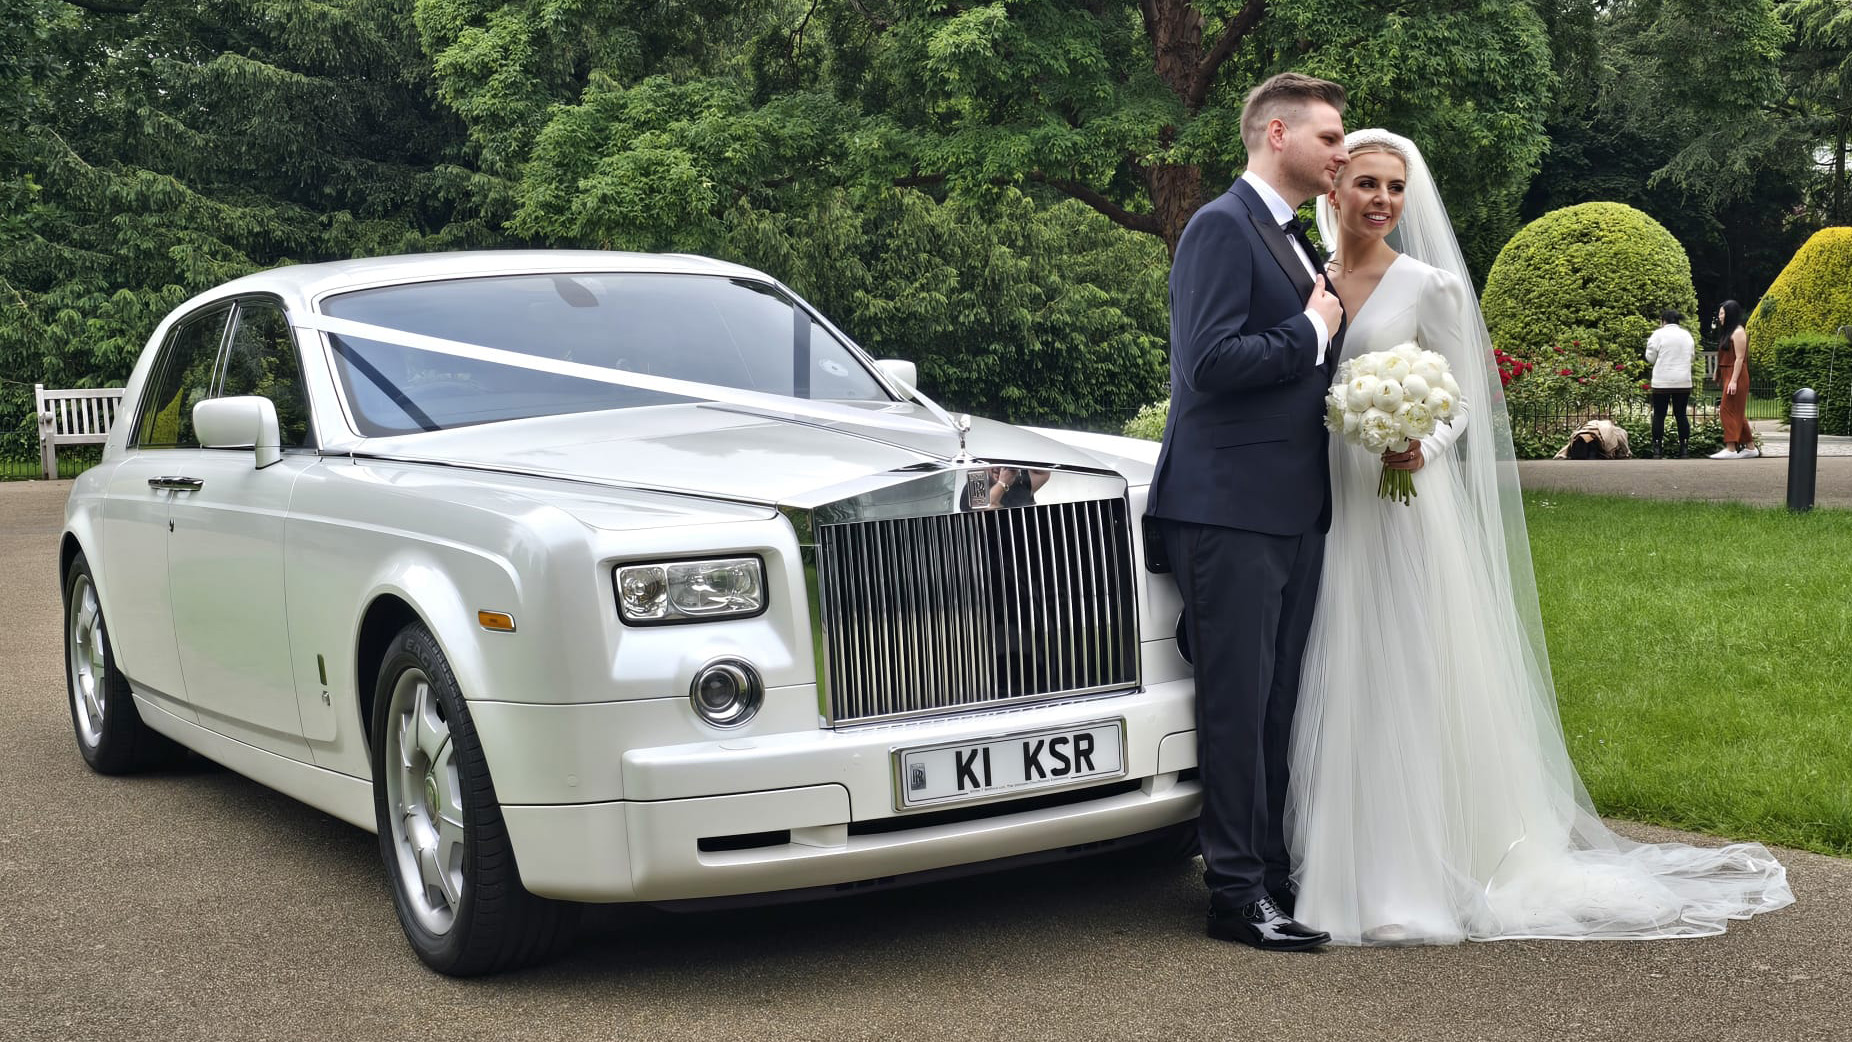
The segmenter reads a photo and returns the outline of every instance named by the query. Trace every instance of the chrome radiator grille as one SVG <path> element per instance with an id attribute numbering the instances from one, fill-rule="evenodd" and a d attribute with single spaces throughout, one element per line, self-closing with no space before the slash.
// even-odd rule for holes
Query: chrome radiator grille
<path id="1" fill-rule="evenodd" d="M 818 565 L 831 723 L 864 722 L 1124 688 L 1138 683 L 1137 632 L 1127 508 L 1124 500 L 1101 500 L 818 526 Z"/>

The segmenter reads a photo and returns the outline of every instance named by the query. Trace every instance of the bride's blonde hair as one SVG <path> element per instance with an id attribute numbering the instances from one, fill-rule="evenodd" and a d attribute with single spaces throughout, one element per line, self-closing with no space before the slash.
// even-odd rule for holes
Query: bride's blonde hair
<path id="1" fill-rule="evenodd" d="M 1406 173 L 1409 166 L 1409 158 L 1404 150 L 1385 140 L 1363 140 L 1350 148 L 1348 154 L 1352 160 L 1361 155 L 1376 153 L 1392 155 L 1401 160 Z M 1340 181 L 1350 167 L 1346 163 L 1345 171 L 1340 172 Z"/>

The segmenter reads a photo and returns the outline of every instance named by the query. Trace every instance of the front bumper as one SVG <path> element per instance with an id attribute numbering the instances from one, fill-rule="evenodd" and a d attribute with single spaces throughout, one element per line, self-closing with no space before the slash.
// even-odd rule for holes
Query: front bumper
<path id="1" fill-rule="evenodd" d="M 622 799 L 582 803 L 503 805 L 503 812 L 525 887 L 541 896 L 593 902 L 661 901 L 742 895 L 858 882 L 1099 843 L 1189 820 L 1198 812 L 1200 786 L 1180 774 L 1196 767 L 1192 684 L 1185 678 L 1110 697 L 856 730 L 821 730 L 632 749 L 622 755 Z M 891 755 L 895 748 L 986 738 L 1031 729 L 1067 727 L 1106 719 L 1124 719 L 1126 774 L 1069 790 L 1041 790 L 999 803 L 904 815 L 894 809 Z"/>

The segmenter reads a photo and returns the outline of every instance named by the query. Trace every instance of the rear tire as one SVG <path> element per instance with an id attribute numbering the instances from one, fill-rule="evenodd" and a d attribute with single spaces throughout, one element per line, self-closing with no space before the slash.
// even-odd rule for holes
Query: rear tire
<path id="1" fill-rule="evenodd" d="M 64 583 L 64 635 L 68 701 L 78 748 L 91 769 L 106 775 L 128 774 L 176 761 L 184 755 L 184 748 L 146 726 L 141 718 L 126 678 L 117 670 L 96 586 L 85 556 L 80 551 L 71 562 Z"/>
<path id="2" fill-rule="evenodd" d="M 376 813 L 382 857 L 392 884 L 395 908 L 408 941 L 424 964 L 441 973 L 460 977 L 499 972 L 546 960 L 572 937 L 579 906 L 535 897 L 523 887 L 489 772 L 465 701 L 437 641 L 421 622 L 402 628 L 389 645 L 376 684 L 371 744 Z"/>

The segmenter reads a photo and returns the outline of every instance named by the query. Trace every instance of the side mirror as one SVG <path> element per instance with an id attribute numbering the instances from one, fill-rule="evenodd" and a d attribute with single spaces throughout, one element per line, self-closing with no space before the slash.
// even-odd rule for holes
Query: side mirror
<path id="1" fill-rule="evenodd" d="M 279 423 L 273 403 L 262 396 L 234 396 L 206 399 L 197 403 L 193 410 L 194 427 L 202 446 L 208 448 L 251 448 L 255 450 L 255 467 L 263 469 L 281 460 Z"/>
<path id="2" fill-rule="evenodd" d="M 918 386 L 917 366 L 914 362 L 900 359 L 881 359 L 876 362 L 877 366 L 886 376 L 901 383 L 907 388 L 912 389 Z"/>

